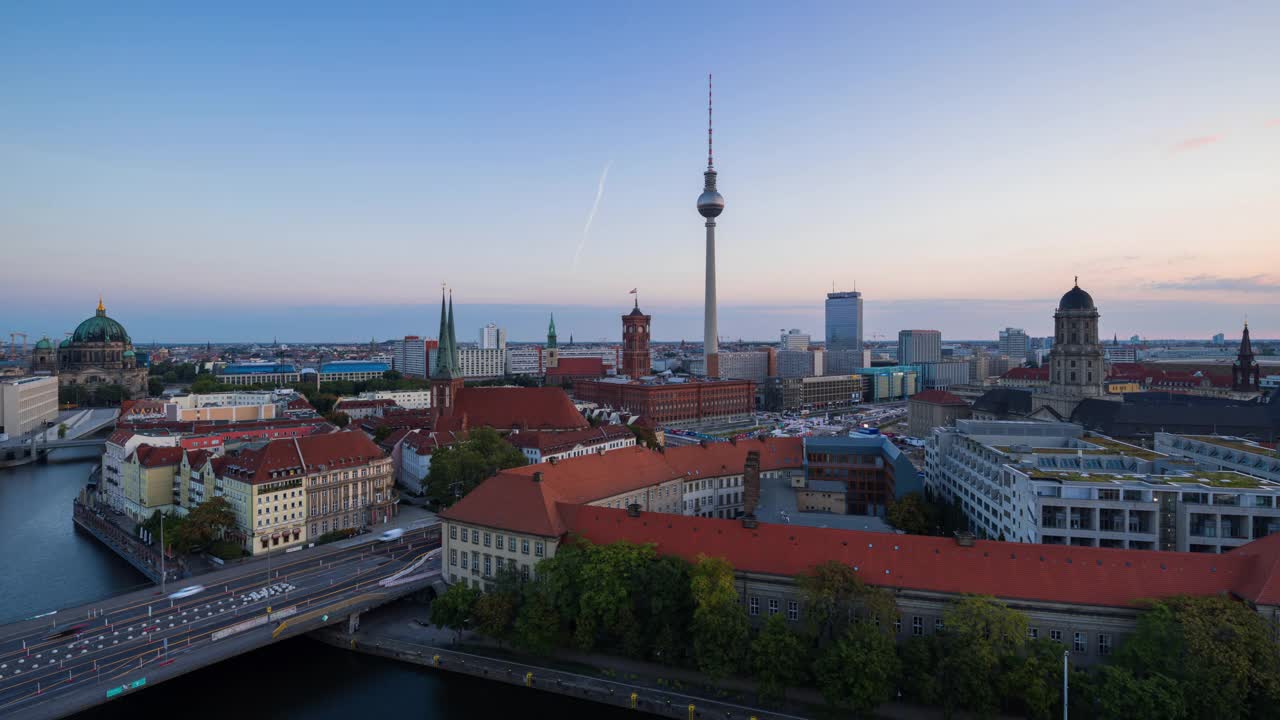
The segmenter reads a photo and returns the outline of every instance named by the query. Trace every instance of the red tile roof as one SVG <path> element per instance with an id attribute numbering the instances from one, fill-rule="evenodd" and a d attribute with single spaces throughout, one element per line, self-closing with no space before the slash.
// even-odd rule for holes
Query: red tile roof
<path id="1" fill-rule="evenodd" d="M 1280 601 L 1280 535 L 1274 535 L 1223 555 L 1109 549 L 981 541 L 963 548 L 950 538 L 889 534 L 764 523 L 751 530 L 738 521 L 649 513 L 632 518 L 623 510 L 580 505 L 558 507 L 566 531 L 600 544 L 625 540 L 636 543 L 654 543 L 658 552 L 693 560 L 700 554 L 725 558 L 738 570 L 793 578 L 816 563 L 832 560 L 851 565 L 868 584 L 902 589 L 959 594 L 986 594 L 1007 599 L 1035 600 L 1099 606 L 1129 607 L 1142 600 L 1182 594 L 1209 595 L 1228 591 L 1266 605 Z"/>
<path id="2" fill-rule="evenodd" d="M 570 375 L 577 376 L 583 376 L 604 377 L 606 373 L 603 359 L 599 357 L 568 357 L 570 358 L 559 358 L 557 367 L 548 367 L 545 374 L 549 377 Z"/>
<path id="3" fill-rule="evenodd" d="M 181 447 L 167 447 L 142 444 L 135 449 L 133 455 L 143 467 L 151 468 L 177 465 L 181 462 L 184 451 Z"/>
<path id="4" fill-rule="evenodd" d="M 453 416 L 465 416 L 469 427 L 489 426 L 498 429 L 568 430 L 583 429 L 590 426 L 564 391 L 556 387 L 525 388 L 521 387 L 467 387 L 457 394 L 452 412 Z"/>
<path id="5" fill-rule="evenodd" d="M 362 466 L 386 456 L 382 450 L 362 433 L 354 431 L 342 432 L 296 438 L 272 440 L 260 448 L 254 449 L 247 448 L 227 455 L 227 460 L 219 472 L 238 479 L 253 483 L 265 482 L 283 477 L 317 471 Z"/>
<path id="6" fill-rule="evenodd" d="M 461 432 L 447 431 L 428 431 L 424 429 L 408 429 L 403 439 L 403 449 L 411 451 L 419 455 L 429 455 L 440 448 L 452 445 L 465 440 L 466 434 Z"/>
<path id="7" fill-rule="evenodd" d="M 559 432 L 524 431 L 510 434 L 506 438 L 508 442 L 519 448 L 536 448 L 542 454 L 551 454 L 572 448 L 580 445 L 589 446 L 611 442 L 627 438 L 633 438 L 634 434 L 624 425 L 603 425 L 598 427 L 579 431 Z"/>
<path id="8" fill-rule="evenodd" d="M 909 400 L 939 405 L 958 406 L 968 406 L 968 403 L 962 398 L 952 393 L 942 390 L 927 390 L 910 396 Z"/>
<path id="9" fill-rule="evenodd" d="M 397 407 L 396 401 L 389 399 L 360 399 L 340 399 L 334 406 L 334 410 L 362 409 L 379 408 Z"/>
<path id="10" fill-rule="evenodd" d="M 1045 367 L 1034 368 L 1020 367 L 1008 370 L 1002 377 L 1002 379 L 1033 381 L 1041 381 L 1048 382 L 1050 378 L 1049 373 L 1049 368 Z"/>
<path id="11" fill-rule="evenodd" d="M 440 516 L 453 520 L 492 527 L 507 527 L 502 523 L 514 523 L 511 528 L 553 536 L 559 534 L 563 525 L 556 509 L 556 503 L 586 503 L 680 479 L 700 478 L 742 473 L 748 450 L 759 451 L 762 471 L 801 466 L 803 462 L 803 440 L 799 438 L 769 438 L 765 440 L 713 443 L 673 448 L 660 452 L 637 446 L 511 469 L 486 480 Z M 541 482 L 533 483 L 531 479 L 536 472 L 541 475 Z M 536 501 L 530 493 L 529 485 L 536 485 Z"/>

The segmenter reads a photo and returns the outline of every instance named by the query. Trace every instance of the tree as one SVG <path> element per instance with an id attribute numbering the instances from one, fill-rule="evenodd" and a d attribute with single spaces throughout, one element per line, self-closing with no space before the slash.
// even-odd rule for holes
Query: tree
<path id="1" fill-rule="evenodd" d="M 749 624 L 739 602 L 734 583 L 733 568 L 726 560 L 699 555 L 691 573 L 691 590 L 695 607 L 691 626 L 693 639 L 694 656 L 698 669 L 714 681 L 723 678 L 738 670 L 748 642 Z"/>
<path id="2" fill-rule="evenodd" d="M 886 518 L 891 526 L 910 534 L 925 535 L 930 534 L 931 527 L 924 499 L 919 492 L 911 492 L 898 499 L 889 505 L 887 509 Z"/>
<path id="3" fill-rule="evenodd" d="M 587 560 L 580 577 L 590 581 L 584 583 L 579 598 L 580 605 L 575 639 L 581 649 L 590 650 L 601 635 L 608 639 L 626 641 L 629 654 L 640 654 L 640 636 L 632 601 L 633 592 L 644 592 L 636 581 L 641 575 L 644 567 L 656 558 L 653 546 L 617 542 L 606 545 L 593 545 L 588 547 Z"/>
<path id="4" fill-rule="evenodd" d="M 383 425 L 376 428 L 374 432 L 373 438 L 375 442 L 381 442 L 394 432 L 395 428 Z"/>
<path id="5" fill-rule="evenodd" d="M 475 601 L 472 609 L 476 630 L 497 640 L 501 644 L 510 637 L 517 609 L 517 596 L 507 592 L 487 592 L 481 594 Z"/>
<path id="6" fill-rule="evenodd" d="M 789 628 L 780 613 L 770 617 L 750 646 L 750 664 L 757 681 L 761 699 L 770 702 L 785 698 L 787 688 L 801 683 L 806 677 L 806 658 L 807 650 L 803 641 Z"/>
<path id="7" fill-rule="evenodd" d="M 869 623 L 856 623 L 849 626 L 842 637 L 830 646 L 821 656 L 815 665 L 814 672 L 819 689 L 830 706 L 848 710 L 860 717 L 869 716 L 874 709 L 891 698 L 900 668 L 893 638 Z"/>
<path id="8" fill-rule="evenodd" d="M 902 675 L 901 687 L 907 698 L 923 705 L 939 705 L 942 697 L 939 675 L 939 669 L 943 652 L 941 635 L 935 634 L 926 636 L 910 636 L 898 646 Z"/>
<path id="9" fill-rule="evenodd" d="M 1183 699 L 1183 693 L 1174 680 L 1162 674 L 1151 674 L 1139 679 L 1127 668 L 1114 665 L 1105 665 L 1099 668 L 1098 682 L 1092 697 L 1101 719 L 1108 720 L 1180 720 L 1187 717 L 1187 709 Z"/>
<path id="10" fill-rule="evenodd" d="M 653 429 L 634 423 L 626 426 L 636 437 L 636 443 L 650 449 L 657 449 L 661 446 L 657 439 L 656 434 Z"/>
<path id="11" fill-rule="evenodd" d="M 433 625 L 438 628 L 447 628 L 455 632 L 455 641 L 460 641 L 462 632 L 471 626 L 475 605 L 481 593 L 477 590 L 471 588 L 464 582 L 458 582 L 450 586 L 447 591 L 432 602 L 430 610 L 430 618 Z"/>
<path id="12" fill-rule="evenodd" d="M 999 678 L 1005 709 L 1035 720 L 1049 720 L 1056 716 L 1061 702 L 1062 645 L 1044 638 L 1026 642 L 1024 652 L 1020 655 L 1010 655 L 1002 659 L 1002 668 Z"/>
<path id="13" fill-rule="evenodd" d="M 472 430 L 465 441 L 436 450 L 433 454 L 429 472 L 424 480 L 423 490 L 440 502 L 451 504 L 467 494 L 484 480 L 501 470 L 526 465 L 527 459 L 521 451 L 510 444 L 492 428 L 485 427 Z"/>
<path id="14" fill-rule="evenodd" d="M 331 423 L 340 428 L 344 428 L 350 423 L 350 417 L 345 412 L 337 411 L 332 411 L 323 416 Z"/>
<path id="15" fill-rule="evenodd" d="M 1018 654 L 1022 649 L 1027 637 L 1027 621 L 1024 615 L 987 596 L 968 596 L 954 603 L 944 614 L 944 651 L 940 665 L 940 675 L 943 681 L 943 704 L 948 710 L 957 706 L 989 715 L 998 707 L 999 694 L 994 679 L 998 679 L 1003 659 Z"/>
<path id="16" fill-rule="evenodd" d="M 850 566 L 836 561 L 829 561 L 815 565 L 798 579 L 810 628 L 819 644 L 841 637 L 845 630 L 858 614 L 877 622 L 886 632 L 896 616 L 896 604 L 891 595 L 884 591 L 864 584 Z"/>
<path id="17" fill-rule="evenodd" d="M 221 496 L 214 496 L 201 503 L 191 510 L 186 519 L 191 532 L 192 545 L 208 545 L 214 540 L 221 537 L 225 531 L 235 527 L 236 523 L 235 512 L 225 497 Z"/>
<path id="18" fill-rule="evenodd" d="M 196 377 L 193 381 L 190 387 L 190 392 L 194 394 L 207 394 L 221 391 L 227 387 L 218 381 L 214 375 L 203 374 Z"/>
<path id="19" fill-rule="evenodd" d="M 1188 718 L 1237 718 L 1276 717 L 1280 707 L 1280 657 L 1275 650 L 1272 625 L 1252 609 L 1227 597 L 1192 597 L 1180 596 L 1157 601 L 1139 618 L 1136 630 L 1118 650 L 1115 664 L 1132 673 L 1140 692 L 1159 694 L 1166 685 L 1155 678 L 1168 678 L 1177 689 Z M 1103 678 L 1122 687 L 1126 677 Z"/>
<path id="20" fill-rule="evenodd" d="M 58 426 L 58 438 L 61 439 L 65 438 L 68 433 L 68 426 L 64 423 L 60 423 Z"/>
<path id="21" fill-rule="evenodd" d="M 540 655 L 548 654 L 553 647 L 559 630 L 560 617 L 541 582 L 537 580 L 527 585 L 523 600 L 519 606 L 513 626 L 513 642 L 518 649 Z"/>
<path id="22" fill-rule="evenodd" d="M 687 653 L 689 626 L 694 606 L 690 582 L 691 565 L 677 556 L 660 556 L 644 565 L 635 579 L 632 594 L 636 607 L 637 620 L 642 629 L 643 637 L 648 638 L 648 651 L 652 659 L 669 664 L 680 664 Z"/>
<path id="23" fill-rule="evenodd" d="M 154 397 L 158 397 L 162 395 L 164 391 L 165 385 L 164 380 L 153 376 L 148 379 L 148 395 Z"/>

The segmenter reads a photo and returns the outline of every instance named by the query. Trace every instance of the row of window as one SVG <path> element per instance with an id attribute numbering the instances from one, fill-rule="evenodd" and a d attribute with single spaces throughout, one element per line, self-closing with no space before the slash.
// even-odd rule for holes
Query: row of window
<path id="1" fill-rule="evenodd" d="M 486 530 L 483 534 L 483 546 L 504 549 L 516 553 L 518 537 L 514 536 L 505 536 L 500 533 L 492 533 Z M 545 553 L 545 545 L 543 541 L 535 541 L 533 545 L 535 557 L 543 557 Z M 530 552 L 530 541 L 526 538 L 519 538 L 519 551 L 527 556 Z M 477 545 L 481 545 L 481 532 L 476 529 L 470 529 L 470 543 Z M 455 525 L 450 525 L 450 540 L 459 540 L 459 528 Z M 468 542 L 468 528 L 462 528 L 460 542 Z"/>
<path id="2" fill-rule="evenodd" d="M 798 621 L 800 616 L 799 606 L 799 602 L 795 600 L 787 600 L 787 621 Z M 748 598 L 748 612 L 750 616 L 755 617 L 760 615 L 761 606 L 759 596 L 752 596 Z M 767 608 L 768 616 L 772 616 L 778 614 L 780 610 L 780 600 L 777 598 L 767 598 Z"/>

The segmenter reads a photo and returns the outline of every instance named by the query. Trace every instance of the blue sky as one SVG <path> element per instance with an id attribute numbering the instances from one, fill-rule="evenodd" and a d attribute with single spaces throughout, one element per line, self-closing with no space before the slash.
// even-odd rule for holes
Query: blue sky
<path id="1" fill-rule="evenodd" d="M 1160 337 L 1234 333 L 1246 315 L 1258 335 L 1280 335 L 1280 83 L 1279 6 L 1273 3 L 869 4 L 521 4 L 431 8 L 425 4 L 225 3 L 207 7 L 49 2 L 0 7 L 0 244 L 4 245 L 0 315 L 12 329 L 55 335 L 72 328 L 106 292 L 109 310 L 140 340 L 359 338 L 434 331 L 430 305 L 448 282 L 469 325 L 496 320 L 522 340 L 542 332 L 544 310 L 557 308 L 589 337 L 613 337 L 635 286 L 660 338 L 700 337 L 703 227 L 693 208 L 705 159 L 705 75 L 716 73 L 716 163 L 727 207 L 719 226 L 720 327 L 726 337 L 766 338 L 791 325 L 819 333 L 822 297 L 833 283 L 865 292 L 869 333 L 935 326 L 951 337 L 991 337 L 1006 323 L 1046 334 L 1054 301 L 1077 273 L 1103 309 L 1103 330 Z"/>

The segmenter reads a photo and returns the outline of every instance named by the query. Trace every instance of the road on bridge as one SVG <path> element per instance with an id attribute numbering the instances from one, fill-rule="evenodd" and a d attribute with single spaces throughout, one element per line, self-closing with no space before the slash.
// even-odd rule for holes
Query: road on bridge
<path id="1" fill-rule="evenodd" d="M 322 547 L 272 563 L 269 578 L 263 562 L 246 563 L 244 572 L 216 573 L 217 583 L 187 597 L 172 599 L 157 590 L 136 592 L 73 610 L 59 611 L 0 628 L 0 717 L 12 715 L 58 717 L 143 689 L 148 685 L 253 649 L 289 635 L 345 619 L 352 610 L 398 594 L 383 582 L 404 575 L 418 578 L 439 572 L 439 525 L 411 530 L 396 541 L 367 543 L 341 548 Z M 170 594 L 180 589 L 170 585 Z"/>

